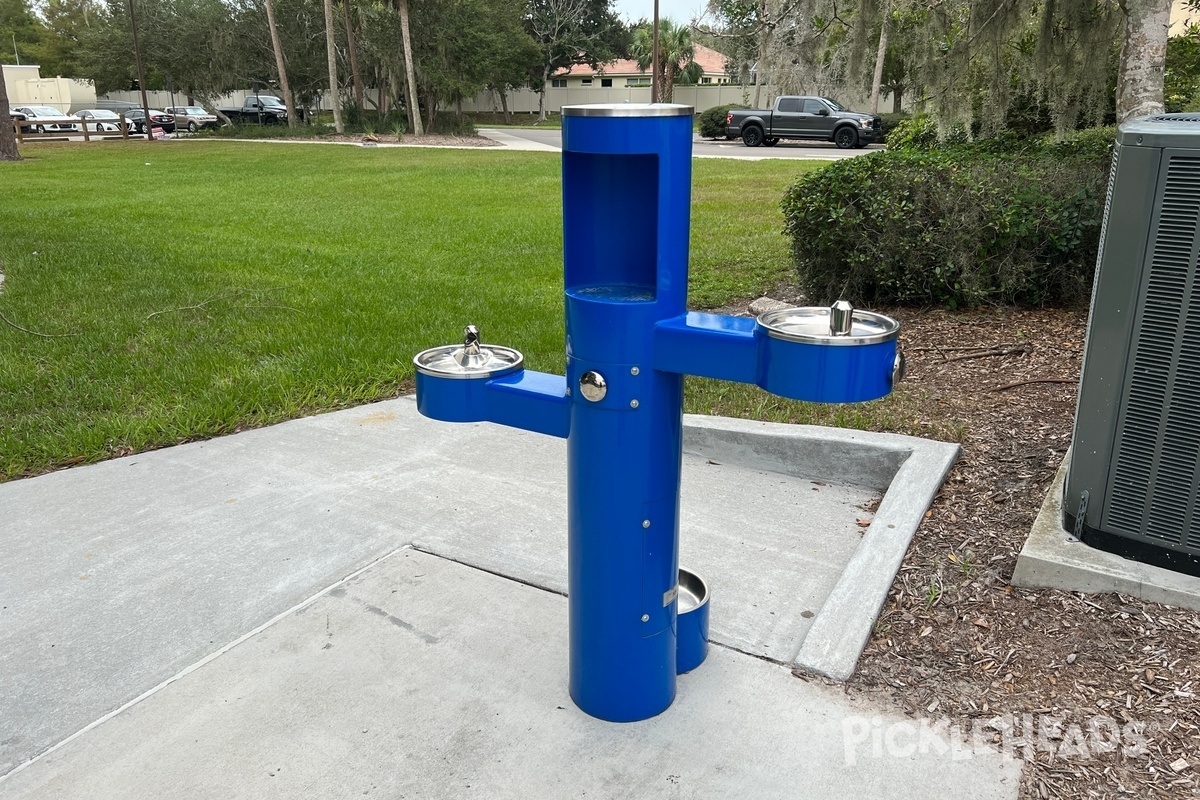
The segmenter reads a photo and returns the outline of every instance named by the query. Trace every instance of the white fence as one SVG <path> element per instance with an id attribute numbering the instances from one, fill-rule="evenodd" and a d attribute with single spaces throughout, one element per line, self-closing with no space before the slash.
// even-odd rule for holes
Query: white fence
<path id="1" fill-rule="evenodd" d="M 650 103 L 650 87 L 644 87 L 571 87 L 573 88 L 547 88 L 545 104 L 547 112 L 559 112 L 563 105 L 602 103 Z M 753 102 L 754 88 L 735 85 L 695 85 L 675 87 L 672 102 L 691 105 L 699 112 L 720 105 Z M 537 113 L 539 103 L 539 93 L 529 89 L 518 89 L 507 92 L 508 108 L 517 113 Z M 497 92 L 489 90 L 468 101 L 463 101 L 463 110 L 474 112 L 502 112 L 500 97 Z M 769 87 L 762 87 L 761 96 L 764 103 L 771 97 Z"/>
<path id="2" fill-rule="evenodd" d="M 557 113 L 565 105 L 604 103 L 649 103 L 650 87 L 572 87 L 546 89 L 546 111 Z M 674 87 L 673 102 L 694 106 L 696 114 L 716 106 L 731 104 L 753 105 L 755 98 L 755 87 L 735 85 L 693 85 Z M 507 96 L 508 108 L 515 113 L 534 113 L 538 112 L 539 98 L 538 92 L 526 88 L 508 91 Z M 463 101 L 462 110 L 468 112 L 502 112 L 499 93 L 487 89 L 473 99 Z M 140 92 L 112 92 L 97 100 L 97 107 L 118 110 L 141 106 Z M 187 105 L 186 94 L 160 91 L 147 91 L 147 99 L 152 109 Z M 241 106 L 245 98 L 254 94 L 252 90 L 230 92 L 218 100 L 216 106 Z M 868 106 L 867 98 L 842 94 L 837 99 L 855 110 L 865 111 Z M 775 93 L 771 87 L 763 86 L 759 91 L 759 106 L 766 107 L 774 101 Z M 890 109 L 890 95 L 881 99 L 880 107 Z M 324 96 L 321 108 L 330 109 L 329 98 Z M 377 91 L 369 88 L 368 93 L 377 98 Z"/>

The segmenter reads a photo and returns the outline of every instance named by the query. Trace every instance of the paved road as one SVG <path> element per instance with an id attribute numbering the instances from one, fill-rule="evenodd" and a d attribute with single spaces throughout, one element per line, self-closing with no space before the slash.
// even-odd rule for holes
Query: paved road
<path id="1" fill-rule="evenodd" d="M 748 148 L 738 140 L 708 140 L 696 136 L 693 140 L 693 153 L 695 157 L 738 158 L 752 160 L 775 159 L 805 159 L 834 160 L 861 155 L 883 149 L 883 145 L 874 145 L 858 150 L 840 150 L 829 143 L 801 141 L 791 141 L 781 142 L 773 148 Z M 561 149 L 561 131 L 557 129 L 530 129 L 504 128 L 504 134 L 540 145 Z M 480 130 L 481 134 L 488 135 L 489 131 Z"/>
<path id="2" fill-rule="evenodd" d="M 693 156 L 700 158 L 734 158 L 746 160 L 785 159 L 837 160 L 865 154 L 883 149 L 883 145 L 872 145 L 864 149 L 841 150 L 829 143 L 800 141 L 782 141 L 773 148 L 764 147 L 750 148 L 745 146 L 738 140 L 709 140 L 694 136 L 693 141 Z M 491 138 L 512 149 L 542 150 L 553 151 L 561 150 L 561 130 L 557 129 L 479 128 L 478 134 Z M 58 137 L 26 141 L 84 141 L 82 134 L 65 134 Z M 190 134 L 177 132 L 171 138 L 188 138 Z M 120 139 L 119 135 L 110 135 L 103 138 Z"/>

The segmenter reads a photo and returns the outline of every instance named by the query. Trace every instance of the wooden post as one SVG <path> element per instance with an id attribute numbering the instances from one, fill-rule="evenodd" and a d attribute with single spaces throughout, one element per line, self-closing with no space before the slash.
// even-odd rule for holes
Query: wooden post
<path id="1" fill-rule="evenodd" d="M 81 118 L 80 120 L 82 127 L 84 139 L 86 143 L 90 142 L 89 132 L 88 134 L 87 120 Z M 99 126 L 97 131 L 99 134 Z"/>

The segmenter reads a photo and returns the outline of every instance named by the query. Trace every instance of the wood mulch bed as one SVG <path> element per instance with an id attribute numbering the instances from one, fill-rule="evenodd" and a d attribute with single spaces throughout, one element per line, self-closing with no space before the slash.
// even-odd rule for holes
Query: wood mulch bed
<path id="1" fill-rule="evenodd" d="M 1015 753 L 1024 760 L 1020 798 L 1176 798 L 1200 796 L 1200 615 L 1130 597 L 1015 588 L 1009 583 L 1018 555 L 1071 440 L 1077 386 L 1086 333 L 1086 311 L 993 309 L 961 313 L 880 309 L 901 320 L 909 375 L 898 391 L 912 395 L 916 429 L 961 429 L 963 453 L 914 538 L 847 693 L 885 700 L 917 720 L 945 720 L 966 730 L 982 731 L 1001 747 L 1005 738 L 984 728 L 988 719 L 1021 720 L 1022 715 L 1046 728 L 1029 736 L 1036 746 Z M 1139 730 L 1146 746 L 1136 747 Z"/>

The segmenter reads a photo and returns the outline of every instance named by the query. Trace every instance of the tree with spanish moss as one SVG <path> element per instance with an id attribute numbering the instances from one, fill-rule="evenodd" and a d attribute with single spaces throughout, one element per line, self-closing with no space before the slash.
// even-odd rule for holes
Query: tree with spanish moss
<path id="1" fill-rule="evenodd" d="M 1033 95 L 1044 100 L 1060 136 L 1080 124 L 1097 124 L 1111 106 L 1119 120 L 1163 111 L 1163 80 L 1171 0 L 864 0 L 852 6 L 841 0 L 710 0 L 709 10 L 716 18 L 715 28 L 753 34 L 758 44 L 757 72 L 767 73 L 775 91 L 820 90 L 822 86 L 857 84 L 868 86 L 892 46 L 904 47 L 907 77 L 919 89 L 944 128 L 974 121 L 986 132 L 999 129 L 1014 98 Z M 894 22 L 899 14 L 909 21 L 904 33 L 883 23 L 886 18 Z M 1112 73 L 1117 75 L 1115 93 L 1109 92 Z M 884 34 L 891 38 L 880 47 Z"/>

